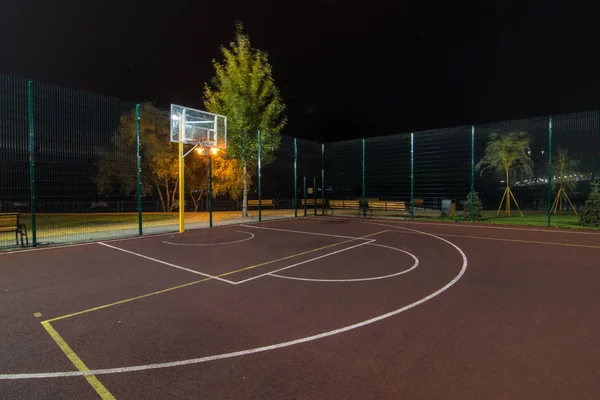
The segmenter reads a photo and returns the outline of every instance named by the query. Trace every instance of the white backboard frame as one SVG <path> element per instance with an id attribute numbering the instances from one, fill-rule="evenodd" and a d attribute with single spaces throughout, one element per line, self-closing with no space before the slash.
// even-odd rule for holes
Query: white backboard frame
<path id="1" fill-rule="evenodd" d="M 211 148 L 226 149 L 227 143 L 227 117 L 223 115 L 212 113 L 175 104 L 171 104 L 170 123 L 170 142 L 177 143 L 191 144 L 197 146 Z"/>

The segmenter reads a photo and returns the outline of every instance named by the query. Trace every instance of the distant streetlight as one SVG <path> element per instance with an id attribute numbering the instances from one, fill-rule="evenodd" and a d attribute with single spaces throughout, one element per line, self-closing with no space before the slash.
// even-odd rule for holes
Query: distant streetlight
<path id="1" fill-rule="evenodd" d="M 539 161 L 543 158 L 545 154 L 545 150 L 541 150 L 541 152 L 536 156 L 532 157 L 532 159 L 534 163 L 534 210 L 538 210 L 537 188 L 538 178 L 538 173 Z M 531 158 L 532 153 L 531 150 L 528 150 L 528 154 Z"/>

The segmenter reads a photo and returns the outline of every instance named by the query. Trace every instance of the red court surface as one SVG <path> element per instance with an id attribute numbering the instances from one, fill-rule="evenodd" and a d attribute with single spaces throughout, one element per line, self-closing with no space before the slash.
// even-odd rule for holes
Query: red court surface
<path id="1" fill-rule="evenodd" d="M 310 218 L 233 226 L 165 235 L 0 254 L 0 398 L 124 399 L 597 399 L 600 392 L 600 296 L 600 233 L 586 232 L 329 217 Z"/>

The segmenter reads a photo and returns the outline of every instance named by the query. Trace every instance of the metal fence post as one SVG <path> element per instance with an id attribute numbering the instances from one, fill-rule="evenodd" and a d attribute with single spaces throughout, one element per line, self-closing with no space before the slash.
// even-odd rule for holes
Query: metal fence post
<path id="1" fill-rule="evenodd" d="M 325 180 L 324 151 L 324 144 L 322 144 L 321 147 L 321 158 L 322 168 L 321 172 L 322 184 L 322 215 L 325 215 Z"/>
<path id="2" fill-rule="evenodd" d="M 297 217 L 298 212 L 297 201 L 297 170 L 297 140 L 298 139 L 294 138 L 294 215 L 296 219 Z"/>
<path id="3" fill-rule="evenodd" d="M 411 162 L 411 184 L 410 205 L 410 216 L 411 220 L 414 220 L 414 133 L 411 133 L 410 164 Z"/>
<path id="4" fill-rule="evenodd" d="M 471 137 L 471 179 L 470 208 L 471 222 L 474 223 L 474 201 L 475 197 L 474 188 L 474 175 L 475 163 L 474 148 L 475 128 L 472 124 Z"/>
<path id="5" fill-rule="evenodd" d="M 307 215 L 307 180 L 306 176 L 303 177 L 304 181 L 304 206 L 303 204 L 304 212 L 304 217 L 308 216 Z"/>
<path id="6" fill-rule="evenodd" d="M 552 116 L 549 117 L 548 132 L 548 202 L 547 207 L 548 211 L 547 220 L 547 226 L 550 227 L 551 225 L 551 221 L 552 187 Z"/>
<path id="7" fill-rule="evenodd" d="M 213 228 L 213 205 L 212 182 L 212 149 L 207 149 L 209 150 L 208 159 L 208 194 L 207 192 L 208 198 L 209 223 L 209 228 Z"/>
<path id="8" fill-rule="evenodd" d="M 34 114 L 33 81 L 29 80 L 28 83 L 28 118 L 29 140 L 30 187 L 30 205 L 32 229 L 31 228 L 32 236 L 32 246 L 37 247 L 37 232 L 36 209 L 36 192 L 35 159 L 35 145 L 34 122 Z"/>
<path id="9" fill-rule="evenodd" d="M 258 136 L 257 141 L 258 139 L 258 221 L 261 222 L 262 220 L 262 215 L 261 194 L 261 132 L 259 129 L 257 134 Z"/>
<path id="10" fill-rule="evenodd" d="M 315 217 L 317 214 L 317 206 L 316 202 L 317 198 L 316 187 L 316 177 L 314 177 L 313 180 L 313 199 L 314 205 L 313 203 L 314 212 Z"/>
<path id="11" fill-rule="evenodd" d="M 140 236 L 143 234 L 142 205 L 142 194 L 141 171 L 141 160 L 140 127 L 140 104 L 136 104 L 135 112 L 136 124 L 136 145 L 137 177 L 137 195 L 138 227 L 138 233 Z"/>
<path id="12" fill-rule="evenodd" d="M 362 139 L 362 213 L 363 217 L 366 217 L 366 168 L 365 163 L 366 143 L 366 139 Z"/>

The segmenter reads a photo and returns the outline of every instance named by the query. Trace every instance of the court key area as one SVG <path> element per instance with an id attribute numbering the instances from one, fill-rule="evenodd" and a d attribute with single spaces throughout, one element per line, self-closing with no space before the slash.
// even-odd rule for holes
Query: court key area
<path id="1" fill-rule="evenodd" d="M 115 399 L 596 399 L 600 389 L 597 370 L 600 357 L 600 321 L 598 315 L 600 284 L 600 235 L 592 232 L 501 227 L 326 216 L 274 221 L 61 247 L 0 253 L 0 398 Z"/>

